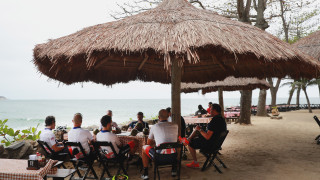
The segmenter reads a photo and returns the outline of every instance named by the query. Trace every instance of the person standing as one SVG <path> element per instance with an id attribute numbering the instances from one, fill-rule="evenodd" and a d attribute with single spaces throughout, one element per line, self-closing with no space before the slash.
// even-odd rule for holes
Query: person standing
<path id="1" fill-rule="evenodd" d="M 209 102 L 208 104 L 207 113 L 210 114 L 211 114 L 211 108 L 212 102 Z"/>

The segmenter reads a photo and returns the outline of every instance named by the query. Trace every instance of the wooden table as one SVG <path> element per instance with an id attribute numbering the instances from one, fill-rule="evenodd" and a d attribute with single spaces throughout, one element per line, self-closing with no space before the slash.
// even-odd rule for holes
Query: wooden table
<path id="1" fill-rule="evenodd" d="M 55 171 L 51 172 L 48 174 L 47 175 L 48 178 L 53 178 L 53 180 L 65 180 L 63 179 L 71 175 L 77 171 L 74 169 L 56 169 Z"/>
<path id="2" fill-rule="evenodd" d="M 0 179 L 3 180 L 42 180 L 51 169 L 51 168 L 56 161 L 54 160 L 49 160 L 45 167 L 41 168 L 38 170 L 27 170 L 28 164 L 28 160 L 14 159 L 0 159 Z"/>
<path id="3" fill-rule="evenodd" d="M 147 141 L 147 136 L 142 135 L 140 136 L 141 135 L 133 136 L 129 136 L 126 134 L 117 134 L 118 137 L 122 144 L 124 145 L 133 140 L 135 142 L 136 146 L 136 153 L 139 153 L 140 157 L 142 157 L 142 150 L 144 145 L 146 145 Z"/>
<path id="4" fill-rule="evenodd" d="M 240 112 L 234 111 L 230 112 L 224 112 L 224 116 L 227 118 L 232 117 L 239 117 L 240 116 Z"/>

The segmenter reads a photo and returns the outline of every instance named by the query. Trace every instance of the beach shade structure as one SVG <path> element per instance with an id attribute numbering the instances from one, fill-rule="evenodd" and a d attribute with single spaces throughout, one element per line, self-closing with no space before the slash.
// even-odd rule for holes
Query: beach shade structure
<path id="1" fill-rule="evenodd" d="M 304 52 L 320 61 L 320 31 L 317 31 L 310 34 L 310 35 L 303 38 L 299 40 L 295 43 L 292 45 L 296 47 L 301 51 Z"/>
<path id="2" fill-rule="evenodd" d="M 118 83 L 125 83 L 132 80 L 151 81 L 163 83 L 171 83 L 172 89 L 172 120 L 180 125 L 180 82 L 191 82 L 204 83 L 216 80 L 221 80 L 232 75 L 236 77 L 283 77 L 288 75 L 294 78 L 302 77 L 311 78 L 316 77 L 319 70 L 319 62 L 312 58 L 299 52 L 294 48 L 268 33 L 263 31 L 256 27 L 223 17 L 212 11 L 198 9 L 185 0 L 164 0 L 155 8 L 120 20 L 97 25 L 85 28 L 77 32 L 54 40 L 50 40 L 46 43 L 36 45 L 33 52 L 34 62 L 40 72 L 51 78 L 67 84 L 90 81 L 107 85 Z"/>
<path id="3" fill-rule="evenodd" d="M 268 90 L 270 87 L 269 83 L 264 80 L 263 80 L 256 78 L 236 78 L 232 76 L 231 76 L 221 81 L 209 82 L 204 84 L 194 83 L 181 83 L 181 92 L 186 93 L 198 92 L 200 89 L 202 92 L 202 94 L 210 93 L 211 92 L 218 91 L 219 104 L 221 107 L 223 116 L 224 112 L 223 91 L 227 91 L 246 90 L 253 90 L 257 88 Z"/>
<path id="4" fill-rule="evenodd" d="M 269 89 L 270 87 L 269 83 L 264 80 L 263 80 L 256 78 L 236 78 L 232 76 L 231 76 L 221 81 L 209 82 L 204 84 L 194 83 L 181 83 L 181 92 L 186 93 L 198 92 L 200 89 L 202 92 L 202 94 L 204 94 L 212 92 L 217 91 L 222 88 L 223 91 L 227 91 L 248 90 L 253 90 L 257 88 L 264 89 Z"/>

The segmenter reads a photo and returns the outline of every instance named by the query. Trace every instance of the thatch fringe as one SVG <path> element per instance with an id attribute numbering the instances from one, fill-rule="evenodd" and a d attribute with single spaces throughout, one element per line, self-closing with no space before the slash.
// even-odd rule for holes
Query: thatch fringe
<path id="1" fill-rule="evenodd" d="M 34 49 L 34 62 L 42 73 L 52 78 L 68 84 L 84 81 L 91 81 L 110 85 L 116 82 L 127 82 L 131 80 L 155 81 L 165 83 L 170 83 L 169 73 L 172 60 L 178 59 L 184 74 L 182 78 L 182 82 L 197 82 L 202 83 L 214 80 L 221 80 L 230 75 L 246 77 L 282 77 L 289 75 L 294 78 L 303 76 L 309 78 L 316 77 L 320 66 L 318 61 L 302 53 L 268 33 L 250 25 L 228 19 L 208 10 L 197 9 L 185 0 L 165 0 L 157 7 L 148 11 L 116 21 L 89 27 L 72 34 L 54 40 L 50 40 L 46 43 L 37 45 Z M 138 71 L 146 53 L 150 57 Z M 216 58 L 212 59 L 213 54 Z"/>

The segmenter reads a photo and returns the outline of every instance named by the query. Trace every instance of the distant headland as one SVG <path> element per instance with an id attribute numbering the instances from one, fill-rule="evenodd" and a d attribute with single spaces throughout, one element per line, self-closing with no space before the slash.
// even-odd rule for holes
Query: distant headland
<path id="1" fill-rule="evenodd" d="M 3 96 L 0 96 L 0 100 L 6 100 L 7 98 Z"/>

